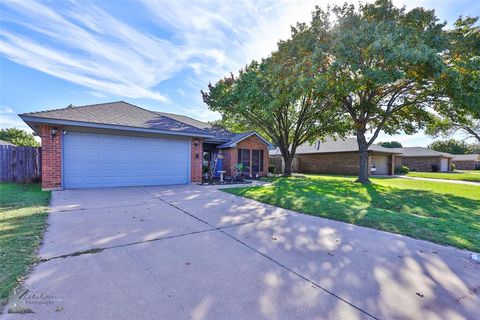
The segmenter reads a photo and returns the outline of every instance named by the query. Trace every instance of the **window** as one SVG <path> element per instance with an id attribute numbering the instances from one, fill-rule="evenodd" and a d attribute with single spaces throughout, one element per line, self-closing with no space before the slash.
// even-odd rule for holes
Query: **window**
<path id="1" fill-rule="evenodd" d="M 256 172 L 255 173 L 259 172 L 263 172 L 264 166 L 264 151 L 262 150 L 252 150 L 252 172 Z"/>
<path id="2" fill-rule="evenodd" d="M 250 169 L 250 150 L 248 149 L 238 149 L 238 163 L 241 163 L 249 169 Z"/>

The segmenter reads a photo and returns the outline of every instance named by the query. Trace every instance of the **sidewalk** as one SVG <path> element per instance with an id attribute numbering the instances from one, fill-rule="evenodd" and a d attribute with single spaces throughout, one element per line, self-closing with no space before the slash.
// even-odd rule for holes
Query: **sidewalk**
<path id="1" fill-rule="evenodd" d="M 438 182 L 447 183 L 462 184 L 471 185 L 480 186 L 480 183 L 476 182 L 468 181 L 455 180 L 441 179 L 425 178 L 419 177 L 412 177 L 400 175 L 395 175 L 395 177 L 400 178 L 417 180 L 421 180 Z"/>

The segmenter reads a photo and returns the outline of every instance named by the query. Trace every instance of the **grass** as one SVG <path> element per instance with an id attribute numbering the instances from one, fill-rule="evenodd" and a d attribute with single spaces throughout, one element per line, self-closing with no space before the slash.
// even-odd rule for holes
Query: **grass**
<path id="1" fill-rule="evenodd" d="M 467 181 L 480 182 L 480 170 L 464 170 L 466 171 L 443 172 L 409 172 L 406 176 L 415 177 L 430 178 L 435 179 L 458 180 Z"/>
<path id="2" fill-rule="evenodd" d="M 51 192 L 43 192 L 38 184 L 28 185 L 5 183 L 0 183 L 0 302 L 9 295 L 11 291 L 17 284 L 21 277 L 25 275 L 31 266 L 36 260 L 36 251 L 41 241 L 46 223 L 47 211 L 47 207 L 50 200 Z"/>
<path id="3" fill-rule="evenodd" d="M 268 186 L 221 189 L 223 191 L 304 213 L 409 236 L 438 243 L 480 252 L 480 186 L 466 185 L 396 178 L 372 178 L 372 184 L 366 186 L 354 182 L 355 178 L 329 175 L 309 175 L 305 178 L 282 178 L 272 179 L 273 184 Z"/>

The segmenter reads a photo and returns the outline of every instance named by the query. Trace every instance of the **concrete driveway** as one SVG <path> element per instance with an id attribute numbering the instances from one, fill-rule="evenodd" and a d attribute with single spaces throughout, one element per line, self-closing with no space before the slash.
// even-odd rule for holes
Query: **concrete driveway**
<path id="1" fill-rule="evenodd" d="M 44 261 L 36 265 L 24 285 L 30 290 L 21 300 L 34 314 L 3 316 L 10 319 L 280 319 L 477 319 L 480 312 L 480 265 L 471 261 L 468 252 L 375 230 L 300 214 L 221 192 L 214 187 L 186 186 L 73 190 L 54 192 L 48 230 L 39 253 Z"/>

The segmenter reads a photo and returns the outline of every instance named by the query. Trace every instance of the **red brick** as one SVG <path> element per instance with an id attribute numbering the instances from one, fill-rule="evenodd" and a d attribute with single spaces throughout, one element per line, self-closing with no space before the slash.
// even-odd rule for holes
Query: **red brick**
<path id="1" fill-rule="evenodd" d="M 250 149 L 250 159 L 251 157 L 251 150 L 264 150 L 264 164 L 263 171 L 259 174 L 263 176 L 268 173 L 269 154 L 267 145 L 261 140 L 257 136 L 253 135 L 237 143 L 237 147 L 225 149 L 221 150 L 224 157 L 222 164 L 223 168 L 226 172 L 226 175 L 233 175 L 233 170 L 236 165 L 238 161 L 238 149 Z M 252 171 L 250 167 L 250 174 L 252 174 Z"/>
<path id="2" fill-rule="evenodd" d="M 203 154 L 203 140 L 201 139 L 194 138 L 191 142 L 191 181 L 194 182 L 201 182 L 202 180 L 202 176 Z"/>
<path id="3" fill-rule="evenodd" d="M 42 143 L 42 189 L 49 190 L 58 189 L 62 188 L 61 166 L 62 162 L 61 148 L 62 132 L 62 128 L 57 128 L 57 134 L 52 138 L 51 132 L 52 126 L 40 126 L 40 136 Z"/>

